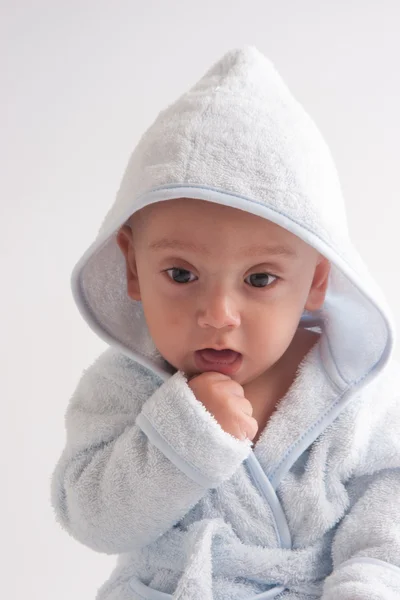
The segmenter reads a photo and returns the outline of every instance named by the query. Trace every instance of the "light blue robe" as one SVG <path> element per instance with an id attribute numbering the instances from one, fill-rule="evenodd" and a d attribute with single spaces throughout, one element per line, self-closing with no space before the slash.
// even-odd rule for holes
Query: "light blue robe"
<path id="1" fill-rule="evenodd" d="M 290 93 L 270 62 L 252 47 L 227 53 L 190 91 L 161 113 L 134 151 L 116 199 L 96 239 L 74 269 L 72 282 L 75 300 L 88 325 L 112 346 L 84 373 L 66 411 L 66 445 L 52 476 L 51 492 L 56 518 L 72 537 L 98 552 L 118 555 L 116 568 L 95 596 L 99 600 L 252 600 L 278 597 L 287 600 L 400 600 L 400 425 L 399 366 L 392 360 L 393 328 L 385 299 L 349 240 L 339 182 L 330 154 L 316 127 Z M 302 362 L 293 385 L 279 403 L 255 446 L 228 435 L 192 392 L 183 373 L 172 370 L 152 343 L 140 302 L 131 301 L 126 295 L 124 259 L 115 241 L 116 230 L 141 206 L 176 197 L 190 197 L 230 205 L 270 220 L 293 232 L 330 259 L 332 267 L 326 301 L 321 311 L 304 315 L 299 326 L 319 329 L 322 337 Z"/>

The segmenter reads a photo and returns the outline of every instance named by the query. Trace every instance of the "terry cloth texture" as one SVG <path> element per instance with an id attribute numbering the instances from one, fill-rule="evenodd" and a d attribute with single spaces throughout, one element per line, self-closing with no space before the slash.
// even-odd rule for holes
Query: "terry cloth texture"
<path id="1" fill-rule="evenodd" d="M 318 129 L 288 89 L 271 62 L 252 46 L 228 52 L 189 90 L 158 115 L 133 152 L 116 199 L 97 236 L 75 268 L 72 278 L 74 296 L 84 319 L 111 347 L 84 373 L 66 411 L 66 445 L 52 476 L 52 500 L 58 521 L 78 541 L 99 552 L 119 555 L 115 570 L 97 593 L 97 600 L 250 600 L 278 597 L 287 600 L 400 600 L 400 413 L 398 368 L 392 360 L 393 329 L 386 301 L 349 239 L 341 190 L 332 157 Z M 126 296 L 125 261 L 115 241 L 118 230 L 140 207 L 178 197 L 196 198 L 241 209 L 269 220 L 289 230 L 326 256 L 332 265 L 326 302 L 320 312 L 304 314 L 300 325 L 319 328 L 322 336 L 300 366 L 297 378 L 273 414 L 255 446 L 227 434 L 193 394 L 182 371 L 174 372 L 155 347 L 145 322 L 142 305 Z"/>

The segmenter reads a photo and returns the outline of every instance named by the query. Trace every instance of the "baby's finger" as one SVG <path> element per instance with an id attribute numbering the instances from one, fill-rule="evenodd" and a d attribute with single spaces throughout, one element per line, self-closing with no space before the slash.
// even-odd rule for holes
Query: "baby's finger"
<path id="1" fill-rule="evenodd" d="M 243 435 L 242 439 L 246 439 L 253 440 L 257 433 L 258 429 L 258 425 L 257 421 L 253 418 L 249 417 L 244 419 L 241 426 L 241 430 Z"/>
<path id="2" fill-rule="evenodd" d="M 245 398 L 244 397 L 240 405 L 240 407 L 241 411 L 248 416 L 251 417 L 253 413 L 253 407 L 251 403 Z"/>

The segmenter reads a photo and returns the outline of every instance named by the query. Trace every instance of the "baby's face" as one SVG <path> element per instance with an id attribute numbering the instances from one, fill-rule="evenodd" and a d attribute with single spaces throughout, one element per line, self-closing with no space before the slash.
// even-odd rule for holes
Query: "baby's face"
<path id="1" fill-rule="evenodd" d="M 209 347 L 220 347 L 232 349 L 242 354 L 241 367 L 231 378 L 243 385 L 257 378 L 274 364 L 285 352 L 293 338 L 304 308 L 314 310 L 322 304 L 324 295 L 321 286 L 321 257 L 315 250 L 291 233 L 271 222 L 247 212 L 205 201 L 181 198 L 157 203 L 142 210 L 138 221 L 132 218 L 133 232 L 126 228 L 118 234 L 118 242 L 127 259 L 128 275 L 128 293 L 133 300 L 141 300 L 148 328 L 156 346 L 165 359 L 176 368 L 190 375 L 201 372 L 195 360 L 195 351 Z"/>

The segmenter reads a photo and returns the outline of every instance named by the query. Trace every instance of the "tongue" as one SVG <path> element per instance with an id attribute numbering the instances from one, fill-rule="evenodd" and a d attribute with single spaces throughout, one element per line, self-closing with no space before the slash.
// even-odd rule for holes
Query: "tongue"
<path id="1" fill-rule="evenodd" d="M 219 351 L 212 349 L 205 349 L 199 352 L 204 360 L 208 362 L 212 362 L 213 363 L 218 362 L 226 364 L 232 364 L 239 354 L 232 350 L 223 350 Z"/>

